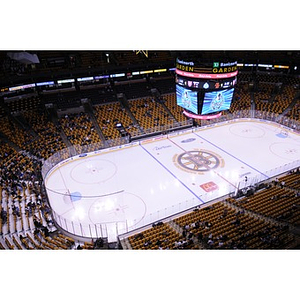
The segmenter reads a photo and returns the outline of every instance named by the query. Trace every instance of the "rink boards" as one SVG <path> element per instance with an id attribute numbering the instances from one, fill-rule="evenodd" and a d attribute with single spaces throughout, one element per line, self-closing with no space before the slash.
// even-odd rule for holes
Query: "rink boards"
<path id="1" fill-rule="evenodd" d="M 299 164 L 300 154 L 300 141 L 299 134 L 272 122 L 244 119 L 221 123 L 216 125 L 173 133 L 123 145 L 76 156 L 63 161 L 50 170 L 45 179 L 45 183 L 50 205 L 54 213 L 54 218 L 62 228 L 75 234 L 90 237 L 108 235 L 112 241 L 116 235 L 140 227 L 194 206 L 203 204 L 220 197 L 234 192 L 239 188 L 267 179 Z"/>

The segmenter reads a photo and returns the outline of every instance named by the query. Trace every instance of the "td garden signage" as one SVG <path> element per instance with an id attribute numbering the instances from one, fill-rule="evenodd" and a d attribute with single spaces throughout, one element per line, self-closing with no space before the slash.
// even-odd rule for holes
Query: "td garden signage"
<path id="1" fill-rule="evenodd" d="M 188 62 L 177 59 L 176 66 L 177 69 L 184 71 L 190 72 L 194 72 L 194 63 L 192 62 Z"/>
<path id="2" fill-rule="evenodd" d="M 182 65 L 177 63 L 176 66 L 177 69 L 184 71 L 190 72 L 194 72 L 194 67 L 192 66 Z"/>
<path id="3" fill-rule="evenodd" d="M 221 73 L 229 73 L 237 71 L 237 61 L 233 62 L 223 63 L 215 62 L 213 63 L 213 67 L 212 71 L 214 74 Z"/>
<path id="4" fill-rule="evenodd" d="M 236 71 L 237 71 L 237 61 L 233 62 L 213 62 L 213 64 L 209 66 L 209 65 L 204 66 L 204 65 L 200 66 L 200 65 L 193 62 L 188 62 L 177 59 L 176 64 L 176 73 L 179 74 L 183 72 L 193 73 L 204 74 L 219 74 L 232 73 Z M 184 75 L 188 76 L 188 73 Z"/>

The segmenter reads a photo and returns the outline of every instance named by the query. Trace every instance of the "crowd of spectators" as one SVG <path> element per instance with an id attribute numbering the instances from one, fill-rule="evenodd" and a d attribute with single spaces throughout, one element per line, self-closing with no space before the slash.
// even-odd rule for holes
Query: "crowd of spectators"
<path id="1" fill-rule="evenodd" d="M 179 227 L 177 231 L 181 233 L 180 238 L 175 241 L 173 247 L 175 249 L 183 249 L 187 248 L 191 245 L 197 245 L 197 249 L 282 249 L 293 248 L 297 243 L 294 236 L 290 231 L 290 227 L 291 223 L 282 222 L 282 218 L 275 218 L 270 222 L 268 214 L 261 214 L 260 210 L 251 206 L 242 203 L 254 203 L 254 197 L 257 195 L 245 196 L 241 199 L 236 199 L 228 198 L 223 201 L 204 208 L 195 208 L 193 211 L 173 220 Z M 294 210 L 300 208 L 299 204 L 290 203 L 290 207 Z M 263 199 L 260 201 L 262 206 L 269 207 L 268 202 Z M 284 177 L 284 178 L 297 174 L 297 169 Z M 145 233 L 141 232 L 135 235 L 135 238 L 143 237 Z M 282 180 L 278 184 L 283 189 L 287 189 Z M 276 201 L 282 199 L 276 195 L 272 197 L 272 201 Z M 262 191 L 258 191 L 258 196 L 266 192 L 264 188 Z M 148 243 L 154 242 L 150 240 Z M 300 219 L 298 214 L 298 221 Z"/>
<path id="2" fill-rule="evenodd" d="M 1 227 L 1 231 L 8 224 L 10 216 L 14 219 L 21 221 L 23 211 L 31 220 L 31 228 L 36 236 L 42 234 L 49 238 L 49 228 L 53 225 L 50 209 L 47 204 L 46 195 L 42 192 L 43 188 L 41 173 L 42 162 L 53 154 L 67 146 L 63 141 L 60 131 L 64 131 L 70 144 L 81 146 L 104 142 L 89 114 L 85 112 L 64 114 L 55 125 L 41 106 L 41 98 L 31 98 L 32 106 L 25 106 L 26 101 L 16 100 L 18 103 L 8 105 L 8 109 L 20 113 L 29 126 L 29 129 L 22 128 L 11 115 L 5 114 L 4 109 L 0 121 L 0 151 Z M 171 233 L 167 230 L 154 240 L 149 239 L 143 240 L 142 247 L 148 249 L 152 247 L 160 249 L 191 249 L 202 247 L 210 249 L 221 248 L 247 248 L 250 244 L 245 241 L 257 240 L 260 244 L 251 243 L 263 247 L 282 247 L 282 237 L 286 232 L 286 227 L 274 227 L 264 224 L 261 229 L 256 232 L 250 231 L 243 227 L 243 221 L 239 213 L 227 224 L 238 230 L 239 241 L 230 237 L 226 232 L 215 234 L 209 230 L 216 227 L 215 219 L 199 219 L 183 225 L 179 234 L 170 239 Z M 176 105 L 176 97 L 174 92 L 161 96 L 158 100 L 151 96 L 128 101 L 129 109 L 137 122 L 136 124 L 125 108 L 121 106 L 119 102 L 98 105 L 94 106 L 94 116 L 105 139 L 116 139 L 120 134 L 115 125 L 120 122 L 129 133 L 140 132 L 141 128 L 145 130 L 167 125 L 173 125 L 177 122 L 186 120 L 182 113 L 182 108 Z M 274 92 L 279 79 L 274 77 L 260 75 L 258 88 L 260 93 L 254 94 L 254 100 L 257 108 L 262 110 L 261 117 L 271 116 L 274 120 L 288 107 L 295 95 L 294 85 L 300 82 L 295 79 L 290 81 L 286 79 L 281 90 Z M 245 75 L 236 89 L 235 98 L 229 111 L 223 115 L 224 120 L 230 114 L 240 117 L 249 117 L 249 111 L 251 107 L 251 100 L 249 84 L 248 80 L 254 80 L 251 76 Z M 294 222 L 300 222 L 297 218 L 298 203 L 294 201 L 291 205 L 291 209 L 282 211 L 276 219 L 280 221 L 294 218 Z M 290 118 L 296 120 L 299 116 L 299 103 L 288 114 L 279 121 L 283 124 L 299 130 Z M 26 199 L 24 192 L 27 188 L 35 193 L 34 201 Z M 219 216 L 221 222 L 228 218 L 229 212 L 225 208 Z M 141 85 L 148 96 L 150 87 L 146 81 Z M 289 187 L 285 178 L 281 183 L 281 189 Z M 199 125 L 210 124 L 210 121 L 202 121 Z M 44 222 L 36 217 L 41 212 Z M 132 94 L 138 93 L 138 87 Z M 8 226 L 5 233 L 10 232 Z M 269 80 L 271 83 L 261 83 Z M 71 106 L 73 101 L 68 101 Z M 33 183 L 29 188 L 28 183 Z"/>
<path id="3" fill-rule="evenodd" d="M 69 141 L 74 145 L 87 145 L 93 143 L 97 143 L 101 142 L 101 140 L 89 115 L 83 112 L 76 114 L 71 114 L 73 115 L 66 114 L 59 119 L 59 123 L 61 127 L 66 134 Z"/>

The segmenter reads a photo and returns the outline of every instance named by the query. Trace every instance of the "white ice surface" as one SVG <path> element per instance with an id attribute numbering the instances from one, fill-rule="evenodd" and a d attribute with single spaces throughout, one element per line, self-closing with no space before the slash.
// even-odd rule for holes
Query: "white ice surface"
<path id="1" fill-rule="evenodd" d="M 155 140 L 141 142 L 140 144 L 77 158 L 51 170 L 46 179 L 47 191 L 51 207 L 55 211 L 56 220 L 63 228 L 73 233 L 89 237 L 108 236 L 110 241 L 116 240 L 116 235 L 153 222 L 186 209 L 212 200 L 246 186 L 279 174 L 285 168 L 298 166 L 297 162 L 300 158 L 300 135 L 289 131 L 288 137 L 280 137 L 281 130 L 278 125 L 264 122 L 252 121 L 238 121 L 179 134 L 167 137 L 159 137 Z M 212 191 L 206 191 L 202 185 L 211 182 L 216 188 Z M 246 184 L 244 180 L 245 176 L 249 177 Z"/>

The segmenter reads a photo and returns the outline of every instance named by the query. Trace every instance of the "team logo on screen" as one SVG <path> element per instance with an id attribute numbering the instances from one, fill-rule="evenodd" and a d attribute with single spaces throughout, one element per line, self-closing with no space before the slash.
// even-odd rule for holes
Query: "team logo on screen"
<path id="1" fill-rule="evenodd" d="M 199 149 L 193 150 L 184 152 L 180 154 L 176 154 L 173 159 L 174 162 L 177 167 L 185 171 L 190 172 L 201 174 L 220 167 L 224 167 L 224 160 L 217 154 L 211 151 Z"/>
<path id="2" fill-rule="evenodd" d="M 206 81 L 203 86 L 204 89 L 208 89 L 209 87 L 209 85 Z"/>

